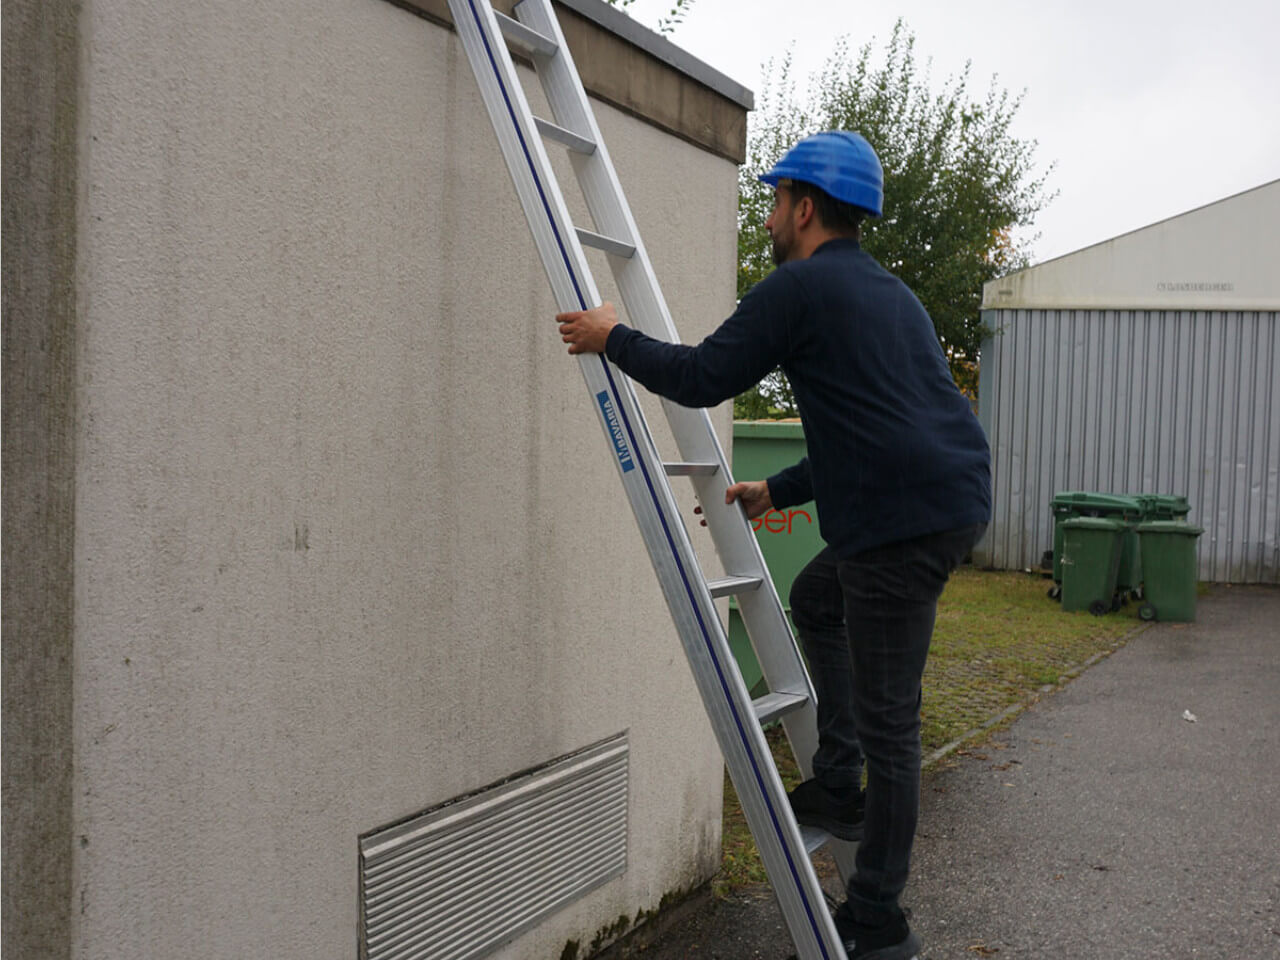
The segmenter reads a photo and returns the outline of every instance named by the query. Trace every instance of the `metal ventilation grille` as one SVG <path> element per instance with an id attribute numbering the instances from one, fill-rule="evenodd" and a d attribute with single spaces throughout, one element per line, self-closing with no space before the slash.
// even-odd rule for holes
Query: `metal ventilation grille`
<path id="1" fill-rule="evenodd" d="M 625 733 L 518 778 L 427 812 L 407 822 L 368 835 L 360 839 L 361 957 L 365 960 L 470 960 L 489 953 L 588 891 L 625 872 L 627 848 L 628 741 Z"/>

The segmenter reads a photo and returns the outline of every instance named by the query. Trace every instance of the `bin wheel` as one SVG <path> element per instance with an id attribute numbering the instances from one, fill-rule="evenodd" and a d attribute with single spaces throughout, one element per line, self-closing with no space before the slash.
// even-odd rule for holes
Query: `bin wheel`
<path id="1" fill-rule="evenodd" d="M 1090 614 L 1097 616 L 1103 616 L 1108 612 L 1109 606 L 1103 601 L 1098 600 L 1091 603 L 1088 609 Z"/>
<path id="2" fill-rule="evenodd" d="M 1056 584 L 1049 588 L 1046 595 L 1051 599 L 1057 600 L 1061 597 L 1062 589 L 1060 585 Z"/>
<path id="3" fill-rule="evenodd" d="M 1139 617 L 1144 621 L 1154 621 L 1157 616 L 1156 608 L 1151 603 L 1144 603 L 1138 610 Z"/>

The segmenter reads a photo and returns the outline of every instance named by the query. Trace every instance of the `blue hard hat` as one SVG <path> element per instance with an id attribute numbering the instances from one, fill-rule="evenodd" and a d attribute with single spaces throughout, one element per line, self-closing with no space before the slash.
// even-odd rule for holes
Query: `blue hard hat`
<path id="1" fill-rule="evenodd" d="M 766 173 L 758 177 L 760 181 L 775 187 L 783 178 L 812 183 L 836 199 L 863 209 L 877 217 L 881 215 L 883 200 L 883 170 L 874 150 L 866 139 L 857 133 L 848 131 L 828 131 L 809 136 L 799 141 Z"/>

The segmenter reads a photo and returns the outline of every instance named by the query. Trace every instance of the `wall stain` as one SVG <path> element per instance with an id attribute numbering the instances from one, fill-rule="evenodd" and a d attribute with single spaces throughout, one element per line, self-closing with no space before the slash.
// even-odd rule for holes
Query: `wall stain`
<path id="1" fill-rule="evenodd" d="M 643 933 L 645 926 L 667 912 L 709 888 L 705 881 L 686 887 L 675 888 L 664 894 L 656 908 L 638 910 L 634 918 L 622 914 L 613 922 L 599 929 L 585 952 L 580 954 L 581 946 L 578 940 L 567 941 L 558 960 L 587 960 L 623 941 Z M 612 949 L 608 949 L 606 956 L 611 957 L 631 954 L 629 949 L 623 955 Z"/>

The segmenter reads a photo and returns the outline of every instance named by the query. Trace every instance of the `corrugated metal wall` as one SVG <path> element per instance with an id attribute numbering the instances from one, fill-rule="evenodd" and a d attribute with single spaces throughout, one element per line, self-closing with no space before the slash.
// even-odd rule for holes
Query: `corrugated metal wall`
<path id="1" fill-rule="evenodd" d="M 1059 490 L 1184 494 L 1192 505 L 1189 521 L 1205 529 L 1199 548 L 1201 580 L 1280 583 L 1280 339 L 1276 312 L 1029 310 L 984 311 L 984 321 L 997 333 L 983 344 L 979 415 L 991 443 L 993 459 L 993 523 L 974 559 L 997 568 L 1030 568 L 1053 545 L 1049 499 Z"/>

